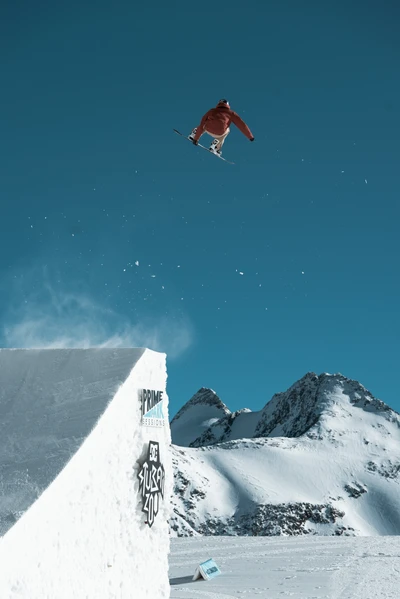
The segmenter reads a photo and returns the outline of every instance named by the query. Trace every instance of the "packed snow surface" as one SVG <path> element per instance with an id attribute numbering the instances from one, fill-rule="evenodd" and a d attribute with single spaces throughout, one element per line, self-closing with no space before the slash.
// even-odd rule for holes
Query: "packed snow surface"
<path id="1" fill-rule="evenodd" d="M 171 540 L 170 569 L 171 599 L 278 599 L 288 597 L 292 599 L 398 599 L 400 595 L 400 537 L 308 537 L 200 537 Z M 212 556 L 222 571 L 221 575 L 209 581 L 191 581 L 196 567 Z"/>
<path id="2" fill-rule="evenodd" d="M 8 507 L 3 504 L 12 514 L 12 498 L 21 505 L 30 507 L 0 540 L 0 599 L 128 599 L 169 598 L 168 569 L 169 534 L 168 523 L 170 501 L 161 501 L 159 511 L 152 527 L 148 526 L 143 512 L 138 480 L 139 464 L 146 457 L 149 439 L 160 443 L 160 457 L 165 469 L 165 497 L 169 499 L 172 488 L 172 471 L 169 455 L 170 434 L 168 425 L 150 430 L 141 423 L 140 393 L 143 388 L 165 391 L 166 378 L 165 355 L 147 350 L 86 350 L 0 351 L 0 360 L 2 433 L 0 479 L 10 492 Z M 20 478 L 13 494 L 13 468 L 26 473 L 27 487 Z M 167 394 L 162 409 L 167 419 Z M 36 501 L 35 488 L 40 494 Z"/>
<path id="3" fill-rule="evenodd" d="M 124 383 L 135 365 L 144 353 L 144 349 L 40 350 L 3 350 L 0 354 L 0 536 L 5 533 L 49 485 L 78 449 L 93 428 L 120 386 Z"/>

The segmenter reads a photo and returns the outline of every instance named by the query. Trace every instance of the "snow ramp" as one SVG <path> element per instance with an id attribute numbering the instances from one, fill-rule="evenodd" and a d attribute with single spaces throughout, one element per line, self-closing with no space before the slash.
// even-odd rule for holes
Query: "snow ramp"
<path id="1" fill-rule="evenodd" d="M 0 599 L 140 599 L 169 597 L 168 565 L 169 541 L 168 523 L 172 482 L 165 355 L 146 349 L 72 349 L 68 350 L 0 350 L 0 526 Z"/>

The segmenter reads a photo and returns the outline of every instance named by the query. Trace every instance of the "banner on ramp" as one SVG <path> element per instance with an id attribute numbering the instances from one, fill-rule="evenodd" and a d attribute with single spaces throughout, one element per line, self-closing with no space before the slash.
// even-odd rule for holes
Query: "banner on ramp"
<path id="1" fill-rule="evenodd" d="M 141 418 L 143 426 L 161 427 L 165 426 L 164 402 L 163 391 L 150 389 L 141 389 L 139 392 L 139 399 L 141 407 Z"/>
<path id="2" fill-rule="evenodd" d="M 159 443 L 154 441 L 149 441 L 146 460 L 140 465 L 140 469 L 137 475 L 139 480 L 139 490 L 142 500 L 142 511 L 146 514 L 147 518 L 146 522 L 151 528 L 159 511 L 160 503 L 164 497 L 165 475 L 164 467 L 160 459 L 160 452 Z"/>

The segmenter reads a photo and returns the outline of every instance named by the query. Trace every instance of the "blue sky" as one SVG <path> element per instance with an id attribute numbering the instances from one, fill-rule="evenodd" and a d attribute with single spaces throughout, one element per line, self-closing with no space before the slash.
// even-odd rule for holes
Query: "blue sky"
<path id="1" fill-rule="evenodd" d="M 26 1 L 2 4 L 0 23 L 0 65 L 2 75 L 0 149 L 0 346 L 145 345 L 168 352 L 168 385 L 172 415 L 201 385 L 214 388 L 231 409 L 262 407 L 273 393 L 284 390 L 307 372 L 340 372 L 363 383 L 372 393 L 399 410 L 398 378 L 400 327 L 399 219 L 400 43 L 398 35 L 399 7 L 393 2 L 252 2 L 106 2 L 34 3 Z M 253 144 L 233 129 L 223 153 L 237 164 L 227 165 L 173 134 L 172 127 L 188 133 L 220 98 L 226 96 L 256 136 Z"/>

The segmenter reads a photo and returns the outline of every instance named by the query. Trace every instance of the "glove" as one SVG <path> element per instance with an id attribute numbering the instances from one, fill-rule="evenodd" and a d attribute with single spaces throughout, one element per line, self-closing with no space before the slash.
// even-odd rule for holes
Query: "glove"
<path id="1" fill-rule="evenodd" d="M 252 142 L 256 139 L 253 137 L 249 139 L 251 140 L 250 141 Z"/>
<path id="2" fill-rule="evenodd" d="M 193 138 L 192 143 L 197 146 L 199 142 L 199 141 L 194 139 Z"/>

